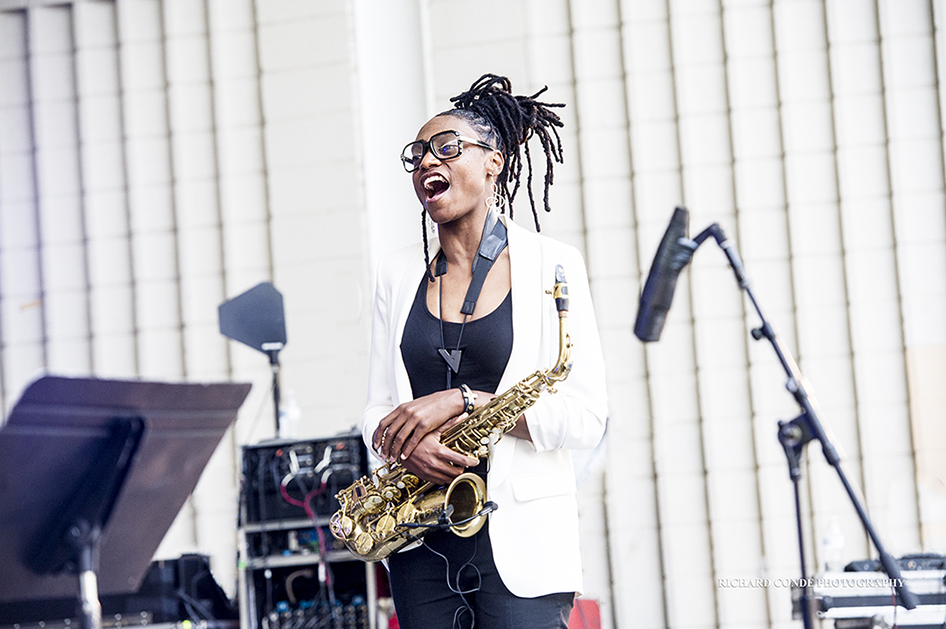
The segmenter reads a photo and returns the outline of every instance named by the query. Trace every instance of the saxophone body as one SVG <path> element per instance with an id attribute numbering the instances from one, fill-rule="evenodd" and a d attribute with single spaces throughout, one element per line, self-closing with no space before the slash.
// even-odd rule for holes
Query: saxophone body
<path id="1" fill-rule="evenodd" d="M 394 461 L 386 464 L 335 494 L 340 506 L 330 519 L 330 531 L 360 559 L 370 561 L 383 559 L 420 538 L 428 531 L 445 525 L 458 536 L 469 537 L 478 532 L 485 522 L 486 487 L 481 477 L 472 473 L 461 474 L 448 485 L 438 485 L 419 478 Z M 571 370 L 571 343 L 567 332 L 568 290 L 561 265 L 556 267 L 556 281 L 552 291 L 559 317 L 559 353 L 554 367 L 537 371 L 475 410 L 441 435 L 441 444 L 467 456 L 482 458 L 489 454 L 489 448 L 514 427 L 520 415 L 538 400 L 543 391 L 555 393 L 554 384 L 565 379 Z"/>

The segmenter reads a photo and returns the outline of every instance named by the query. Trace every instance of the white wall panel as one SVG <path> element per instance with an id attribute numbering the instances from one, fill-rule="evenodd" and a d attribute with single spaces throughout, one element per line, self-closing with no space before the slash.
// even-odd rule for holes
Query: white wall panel
<path id="1" fill-rule="evenodd" d="M 887 498 L 891 482 L 872 471 L 876 465 L 896 465 L 897 455 L 881 444 L 909 440 L 909 432 L 891 433 L 890 424 L 871 421 L 881 408 L 894 415 L 904 410 L 906 402 L 903 364 L 892 352 L 880 353 L 871 350 L 885 345 L 892 348 L 902 346 L 901 327 L 896 306 L 897 283 L 889 202 L 889 159 L 883 146 L 885 125 L 882 96 L 884 78 L 880 63 L 880 48 L 873 6 L 830 6 L 827 13 L 829 38 L 841 41 L 831 52 L 833 90 L 838 94 L 834 117 L 838 122 L 838 168 L 841 198 L 840 203 L 845 252 L 845 272 L 850 302 L 849 308 L 854 373 L 862 451 L 864 489 L 874 517 L 888 531 L 887 542 L 892 548 L 903 547 L 903 523 L 915 520 L 915 509 L 893 514 Z M 867 14 L 868 19 L 855 19 L 854 12 Z M 875 210 L 862 213 L 864 207 Z M 864 63 L 865 57 L 875 63 Z"/>
<path id="2" fill-rule="evenodd" d="M 220 226 L 222 277 L 221 287 L 225 298 L 230 298 L 261 282 L 273 279 L 270 250 L 269 207 L 266 185 L 266 164 L 263 152 L 262 115 L 254 3 L 250 0 L 238 2 L 207 2 L 212 115 L 215 131 L 218 205 L 217 216 Z M 239 447 L 254 442 L 267 432 L 251 434 L 264 402 L 271 402 L 269 369 L 259 353 L 234 343 L 209 345 L 214 337 L 211 324 L 201 329 L 191 329 L 188 334 L 207 346 L 208 355 L 226 353 L 214 361 L 226 360 L 234 380 L 254 382 L 254 387 L 236 422 L 217 454 L 216 472 L 205 473 L 198 492 L 201 508 L 206 500 L 216 508 L 215 517 L 199 518 L 197 533 L 200 540 L 212 540 L 215 530 L 225 530 L 239 485 Z M 221 571 L 224 587 L 232 587 L 235 575 L 232 549 L 233 538 L 217 538 L 216 564 Z M 233 360 L 245 355 L 247 362 Z"/>
<path id="3" fill-rule="evenodd" d="M 202 2 L 166 1 L 162 5 L 163 26 L 168 87 L 167 92 L 173 174 L 177 269 L 180 274 L 181 312 L 185 352 L 185 372 L 188 376 L 205 380 L 225 377 L 227 373 L 225 338 L 211 333 L 217 318 L 216 307 L 225 300 L 220 229 L 220 212 L 217 178 L 218 173 L 212 88 L 210 84 L 211 67 L 206 5 Z M 229 509 L 224 514 L 233 518 L 236 511 Z"/>
<path id="4" fill-rule="evenodd" d="M 896 262 L 898 274 L 912 427 L 914 441 L 920 529 L 919 541 L 914 528 L 899 539 L 903 544 L 941 545 L 946 539 L 942 515 L 946 501 L 946 494 L 938 490 L 929 491 L 932 477 L 943 476 L 942 458 L 938 446 L 922 437 L 929 434 L 927 424 L 940 421 L 930 415 L 923 400 L 937 396 L 927 381 L 917 373 L 917 359 L 928 361 L 924 371 L 933 379 L 944 377 L 940 357 L 946 352 L 946 336 L 941 318 L 946 316 L 943 278 L 937 266 L 944 264 L 941 251 L 945 233 L 943 227 L 943 176 L 942 145 L 942 121 L 936 110 L 941 107 L 936 75 L 933 14 L 929 7 L 918 3 L 903 12 L 894 11 L 889 3 L 878 2 L 879 29 L 882 39 L 881 54 L 884 82 L 890 89 L 885 95 L 886 116 L 889 141 L 891 185 Z"/>
<path id="5" fill-rule="evenodd" d="M 364 394 L 373 267 L 382 251 L 419 238 L 415 200 L 395 156 L 424 120 L 486 71 L 509 75 L 518 93 L 549 86 L 548 100 L 563 102 L 565 164 L 559 166 L 543 231 L 585 251 L 607 362 L 611 408 L 607 448 L 586 457 L 581 507 L 587 597 L 600 601 L 605 627 L 793 627 L 788 588 L 720 588 L 716 578 L 797 577 L 798 565 L 791 488 L 775 422 L 798 414 L 771 346 L 747 335 L 758 324 L 717 247 L 707 242 L 684 273 L 660 343 L 644 347 L 631 334 L 640 289 L 674 205 L 691 209 L 691 234 L 717 221 L 741 251 L 754 291 L 784 346 L 796 354 L 891 552 L 946 552 L 946 430 L 942 421 L 946 372 L 946 229 L 943 126 L 944 10 L 939 0 L 701 0 L 405 0 L 381 7 L 380 0 L 118 0 L 13 9 L 0 2 L 0 382 L 5 409 L 40 368 L 119 377 L 252 381 L 257 386 L 158 553 L 165 558 L 193 550 L 213 554 L 215 573 L 228 590 L 235 580 L 234 529 L 240 447 L 273 434 L 266 356 L 218 335 L 215 306 L 262 281 L 273 281 L 285 296 L 289 343 L 282 353 L 284 388 L 296 389 L 306 435 L 323 435 L 357 423 Z M 866 558 L 871 552 L 835 475 L 812 443 L 803 481 L 810 566 L 823 561 L 818 537 L 837 516 L 846 536 L 845 561 Z M 521 225 L 532 224 L 525 190 L 516 202 Z M 541 194 L 541 158 L 533 188 Z"/>
<path id="6" fill-rule="evenodd" d="M 88 3 L 76 6 L 73 11 L 77 96 L 77 115 L 82 146 L 82 185 L 87 256 L 89 268 L 90 328 L 92 344 L 92 364 L 96 375 L 124 377 L 136 370 L 135 345 L 127 343 L 134 331 L 134 299 L 128 222 L 127 199 L 119 75 L 115 9 L 112 3 Z"/>
<path id="7" fill-rule="evenodd" d="M 16 400 L 20 390 L 45 362 L 44 331 L 44 311 L 41 299 L 41 284 L 38 231 L 39 227 L 35 195 L 35 171 L 32 116 L 30 105 L 29 66 L 27 47 L 28 23 L 25 10 L 0 14 L 0 32 L 3 36 L 0 51 L 0 83 L 5 86 L 0 92 L 0 110 L 5 121 L 0 146 L 0 238 L 3 248 L 0 252 L 0 330 L 3 334 L 0 373 L 2 381 L 4 409 L 8 410 Z"/>
<path id="8" fill-rule="evenodd" d="M 772 8 L 764 3 L 725 3 L 722 19 L 724 36 L 734 164 L 733 177 L 737 221 L 733 226 L 754 292 L 766 316 L 774 322 L 783 342 L 793 338 L 784 331 L 792 306 L 788 261 L 791 249 L 785 213 L 786 196 L 783 121 L 778 108 L 781 98 L 776 62 Z M 774 353 L 765 341 L 748 345 L 748 414 L 738 428 L 752 443 L 741 455 L 746 459 L 743 474 L 756 465 L 754 492 L 747 486 L 741 494 L 746 516 L 735 525 L 742 528 L 754 520 L 760 529 L 737 572 L 726 572 L 727 552 L 734 542 L 723 511 L 716 510 L 713 521 L 721 520 L 714 542 L 720 578 L 731 578 L 735 573 L 749 579 L 779 575 L 790 549 L 784 538 L 773 539 L 770 533 L 774 523 L 784 522 L 787 492 L 772 492 L 765 471 L 771 469 L 782 484 L 785 480 L 784 455 L 778 451 L 774 425 L 787 401 L 779 384 L 785 379 L 773 363 Z M 784 623 L 784 601 L 779 600 L 779 593 L 757 587 L 719 591 L 721 619 L 737 626 Z M 758 326 L 757 315 L 748 309 L 745 326 Z M 740 610 L 735 605 L 744 600 L 749 606 Z M 742 347 L 748 342 L 743 328 Z"/>
<path id="9" fill-rule="evenodd" d="M 48 368 L 61 373 L 85 373 L 90 370 L 88 288 L 87 268 L 85 256 L 80 157 L 76 115 L 76 82 L 73 49 L 71 11 L 69 7 L 34 8 L 27 13 L 30 52 L 29 62 L 35 171 L 38 198 L 40 253 L 46 333 Z M 62 349 L 60 345 L 68 345 L 69 351 Z"/>
<path id="10" fill-rule="evenodd" d="M 144 3 L 118 2 L 117 9 L 121 78 L 126 144 L 127 179 L 131 192 L 129 198 L 132 262 L 136 280 L 136 318 L 139 343 L 139 367 L 143 375 L 154 378 L 174 378 L 183 376 L 183 350 L 180 339 L 169 343 L 180 332 L 180 309 L 172 179 L 172 153 L 168 115 L 167 75 L 165 69 L 161 4 L 155 1 Z"/>
<path id="11" fill-rule="evenodd" d="M 349 51 L 347 46 L 338 45 L 338 38 L 346 33 L 348 26 L 346 12 L 347 7 L 343 4 L 328 2 L 323 0 L 310 9 L 311 15 L 305 19 L 283 20 L 272 25 L 264 23 L 260 29 L 260 60 L 263 71 L 276 71 L 304 67 L 347 62 Z"/>

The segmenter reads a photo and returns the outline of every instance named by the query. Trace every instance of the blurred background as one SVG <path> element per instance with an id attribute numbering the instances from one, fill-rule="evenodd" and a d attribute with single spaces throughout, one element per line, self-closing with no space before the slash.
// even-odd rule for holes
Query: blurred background
<path id="1" fill-rule="evenodd" d="M 158 551 L 158 558 L 194 551 L 210 555 L 217 579 L 232 596 L 236 587 L 237 513 L 242 447 L 274 436 L 270 370 L 266 357 L 219 334 L 217 306 L 263 281 L 272 282 L 284 295 L 288 343 L 281 353 L 281 386 L 302 409 L 297 437 L 326 437 L 358 425 L 364 400 L 374 271 L 383 254 L 421 238 L 420 208 L 397 156 L 423 123 L 485 72 L 508 75 L 517 94 L 549 87 L 544 100 L 563 103 L 565 165 L 558 169 L 542 233 L 574 244 L 585 253 L 606 356 L 611 415 L 606 442 L 593 453 L 579 453 L 586 597 L 598 600 L 604 627 L 795 627 L 788 587 L 720 587 L 721 580 L 799 576 L 792 490 L 776 424 L 799 413 L 771 347 L 748 334 L 758 323 L 718 248 L 703 247 L 683 276 L 661 342 L 645 346 L 631 334 L 641 286 L 675 205 L 691 209 L 691 236 L 715 221 L 736 241 L 760 305 L 798 361 L 882 538 L 893 555 L 946 552 L 946 207 L 944 203 L 944 3 L 932 0 L 0 0 L 0 393 L 5 414 L 39 373 L 193 382 L 248 381 L 255 385 L 239 416 Z M 804 468 L 803 497 L 810 572 L 824 569 L 828 532 L 844 563 L 875 556 L 834 472 L 812 446 Z M 523 192 L 514 218 L 533 225 Z"/>

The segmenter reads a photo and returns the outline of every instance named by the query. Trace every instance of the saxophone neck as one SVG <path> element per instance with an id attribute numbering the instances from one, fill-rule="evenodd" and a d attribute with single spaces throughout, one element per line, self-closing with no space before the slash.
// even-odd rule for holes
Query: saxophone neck
<path id="1" fill-rule="evenodd" d="M 549 370 L 548 375 L 549 379 L 556 381 L 563 380 L 568 374 L 572 368 L 571 351 L 572 346 L 568 332 L 560 331 L 560 341 L 559 354 L 555 365 Z M 562 319 L 560 319 L 560 327 L 564 327 L 561 323 Z"/>
<path id="2" fill-rule="evenodd" d="M 559 354 L 555 365 L 548 373 L 548 377 L 554 381 L 562 380 L 567 376 L 571 368 L 571 350 L 572 346 L 567 329 L 569 302 L 568 284 L 565 279 L 564 271 L 562 265 L 557 265 L 555 272 L 555 284 L 552 292 L 559 318 Z"/>

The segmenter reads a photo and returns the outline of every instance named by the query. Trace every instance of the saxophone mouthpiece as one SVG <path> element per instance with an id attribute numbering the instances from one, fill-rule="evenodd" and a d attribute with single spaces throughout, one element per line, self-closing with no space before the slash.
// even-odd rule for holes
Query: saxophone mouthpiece
<path id="1" fill-rule="evenodd" d="M 568 288 L 562 265 L 557 265 L 555 271 L 555 278 L 556 282 L 553 289 L 553 296 L 555 300 L 556 308 L 560 314 L 567 313 L 569 307 Z"/>

